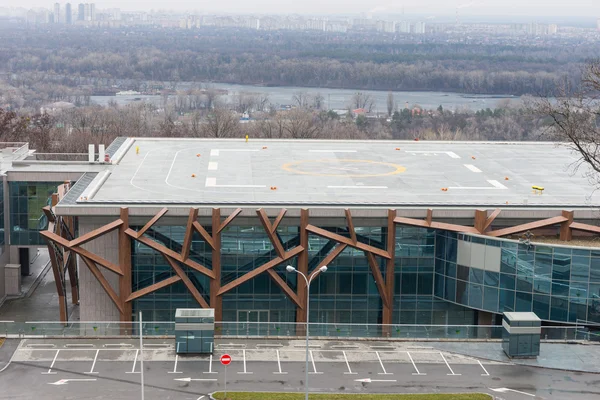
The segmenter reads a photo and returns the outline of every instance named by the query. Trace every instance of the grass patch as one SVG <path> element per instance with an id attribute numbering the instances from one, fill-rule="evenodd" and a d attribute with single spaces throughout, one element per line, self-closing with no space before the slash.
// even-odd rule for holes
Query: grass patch
<path id="1" fill-rule="evenodd" d="M 493 398 L 489 395 L 480 393 L 455 393 L 451 394 L 310 394 L 308 399 L 315 400 L 490 400 Z M 226 399 L 223 392 L 217 392 L 212 396 L 218 400 L 223 400 L 227 399 L 234 400 L 302 400 L 306 397 L 304 393 L 273 393 L 251 392 L 228 392 Z"/>

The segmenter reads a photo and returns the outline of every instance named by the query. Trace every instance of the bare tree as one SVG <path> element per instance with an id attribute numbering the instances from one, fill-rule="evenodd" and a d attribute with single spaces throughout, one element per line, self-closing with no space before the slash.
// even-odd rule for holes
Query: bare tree
<path id="1" fill-rule="evenodd" d="M 235 135 L 239 132 L 239 118 L 231 111 L 222 107 L 215 107 L 208 116 L 203 126 L 203 136 L 216 138 L 231 137 Z"/>
<path id="2" fill-rule="evenodd" d="M 0 108 L 0 141 L 14 141 L 23 140 L 23 137 L 26 131 L 27 125 L 28 123 L 27 118 L 19 116 L 15 112 L 11 111 L 6 111 Z"/>
<path id="3" fill-rule="evenodd" d="M 318 122 L 318 118 L 308 111 L 301 109 L 295 109 L 286 114 L 287 120 L 284 129 L 288 132 L 290 137 L 296 139 L 302 139 L 318 137 L 321 130 L 321 128 Z"/>
<path id="4" fill-rule="evenodd" d="M 351 101 L 351 107 L 355 109 L 360 109 L 360 108 L 364 109 L 368 112 L 371 112 L 375 104 L 374 100 L 371 95 L 360 92 L 357 92 L 352 96 Z"/>
<path id="5" fill-rule="evenodd" d="M 297 92 L 292 96 L 292 100 L 293 104 L 300 108 L 309 108 L 311 104 L 311 97 L 308 93 L 304 92 Z"/>
<path id="6" fill-rule="evenodd" d="M 392 117 L 391 116 L 394 110 L 395 104 L 393 93 L 390 91 L 389 90 L 387 97 L 387 106 L 388 116 Z"/>

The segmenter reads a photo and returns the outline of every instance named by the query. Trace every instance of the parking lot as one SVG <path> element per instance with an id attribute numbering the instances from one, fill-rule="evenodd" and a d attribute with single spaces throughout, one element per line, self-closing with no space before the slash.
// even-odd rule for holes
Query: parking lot
<path id="1" fill-rule="evenodd" d="M 146 340 L 142 349 L 136 340 L 106 340 L 84 339 L 36 340 L 26 339 L 21 341 L 6 371 L 0 374 L 0 385 L 7 389 L 0 393 L 0 398 L 31 398 L 23 394 L 45 393 L 51 398 L 129 398 L 139 395 L 142 363 L 144 370 L 146 399 L 198 399 L 224 387 L 225 370 L 219 361 L 221 355 L 229 354 L 233 360 L 226 370 L 229 390 L 303 391 L 305 371 L 305 344 L 301 341 L 282 341 L 256 342 L 239 340 L 217 343 L 213 355 L 182 356 L 176 354 L 174 340 Z M 442 351 L 426 345 L 418 346 L 396 343 L 312 341 L 309 353 L 309 383 L 311 391 L 328 392 L 410 393 L 427 392 L 487 392 L 505 400 L 528 398 L 565 398 L 546 392 L 559 375 L 561 379 L 570 374 L 482 360 Z M 567 385 L 575 385 L 578 378 L 585 379 L 598 376 L 583 376 L 570 380 Z M 511 388 L 512 392 L 493 392 L 503 388 Z M 568 398 L 590 398 L 573 395 Z"/>

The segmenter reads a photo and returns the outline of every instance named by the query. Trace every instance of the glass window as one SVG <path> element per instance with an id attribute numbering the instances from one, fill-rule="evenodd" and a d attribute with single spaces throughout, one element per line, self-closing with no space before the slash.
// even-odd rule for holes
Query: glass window
<path id="1" fill-rule="evenodd" d="M 487 285 L 484 289 L 483 304 L 483 308 L 492 312 L 498 312 L 498 304 L 499 292 L 497 288 L 487 287 Z"/>
<path id="2" fill-rule="evenodd" d="M 501 275 L 497 272 L 491 271 L 485 271 L 484 274 L 484 281 L 485 285 L 489 286 L 498 287 L 499 283 L 499 275 Z"/>
<path id="3" fill-rule="evenodd" d="M 590 256 L 573 255 L 572 259 L 571 270 L 571 281 L 585 282 L 589 282 L 590 264 Z"/>
<path id="4" fill-rule="evenodd" d="M 532 310 L 532 294 L 530 293 L 518 292 L 517 290 L 516 295 L 516 307 L 515 311 L 518 312 L 528 312 Z"/>
<path id="5" fill-rule="evenodd" d="M 500 276 L 500 284 L 501 288 L 513 290 L 515 289 L 516 282 L 515 277 L 514 275 L 501 273 Z"/>
<path id="6" fill-rule="evenodd" d="M 547 320 L 550 319 L 549 308 L 550 310 L 550 296 L 544 295 L 534 294 L 533 299 L 533 312 L 541 319 Z"/>
<path id="7" fill-rule="evenodd" d="M 499 312 L 514 311 L 515 309 L 515 291 L 511 290 L 506 290 L 500 289 L 499 306 Z"/>

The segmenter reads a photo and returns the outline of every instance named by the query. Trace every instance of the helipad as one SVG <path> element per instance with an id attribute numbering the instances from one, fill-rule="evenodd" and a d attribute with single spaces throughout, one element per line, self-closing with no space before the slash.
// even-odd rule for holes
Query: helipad
<path id="1" fill-rule="evenodd" d="M 271 140 L 149 139 L 127 139 L 112 157 L 113 166 L 104 174 L 99 174 L 89 186 L 85 197 L 78 199 L 77 204 L 119 203 L 224 204 L 340 205 L 399 206 L 403 205 L 588 207 L 598 204 L 599 195 L 595 194 L 582 169 L 576 172 L 572 168 L 578 157 L 568 149 L 551 143 L 446 142 Z M 542 187 L 544 191 L 534 190 L 533 186 Z"/>

